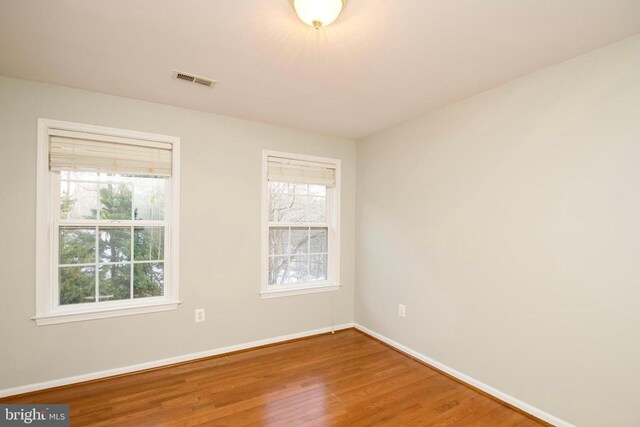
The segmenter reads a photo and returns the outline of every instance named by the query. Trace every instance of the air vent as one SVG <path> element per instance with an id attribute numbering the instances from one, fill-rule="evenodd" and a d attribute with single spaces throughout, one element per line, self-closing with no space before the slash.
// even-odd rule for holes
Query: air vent
<path id="1" fill-rule="evenodd" d="M 178 71 L 174 71 L 173 78 L 205 86 L 210 87 L 214 87 L 218 83 L 214 80 L 199 76 Z"/>

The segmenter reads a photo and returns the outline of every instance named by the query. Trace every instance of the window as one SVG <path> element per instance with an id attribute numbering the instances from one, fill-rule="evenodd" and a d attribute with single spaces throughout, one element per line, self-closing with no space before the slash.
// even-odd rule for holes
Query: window
<path id="1" fill-rule="evenodd" d="M 339 166 L 340 160 L 265 151 L 263 155 L 263 263 L 262 296 L 268 297 L 336 290 L 340 287 L 339 274 Z"/>
<path id="2" fill-rule="evenodd" d="M 39 325 L 176 309 L 178 302 L 177 252 L 178 248 L 178 176 L 179 142 L 178 138 L 40 119 L 38 142 L 37 306 L 35 319 Z"/>

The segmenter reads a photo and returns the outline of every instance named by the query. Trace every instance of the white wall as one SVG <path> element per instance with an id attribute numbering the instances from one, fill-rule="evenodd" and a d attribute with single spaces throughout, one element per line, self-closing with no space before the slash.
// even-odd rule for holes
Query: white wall
<path id="1" fill-rule="evenodd" d="M 558 417 L 581 426 L 640 426 L 640 63 L 640 35 L 517 80 L 358 141 L 356 321 L 419 352 Z M 406 304 L 407 318 L 396 315 L 398 303 Z"/>
<path id="2" fill-rule="evenodd" d="M 0 77 L 0 237 L 0 389 L 18 386 L 124 366 L 330 326 L 332 308 L 334 323 L 353 322 L 355 174 L 355 142 L 167 106 L 72 89 Z M 35 314 L 35 229 L 36 125 L 39 117 L 181 136 L 181 199 L 180 292 L 182 304 L 176 311 L 39 327 L 29 318 Z M 280 150 L 342 159 L 341 276 L 344 287 L 333 298 L 327 293 L 264 300 L 260 299 L 261 173 L 262 149 Z M 194 308 L 206 307 L 208 321 L 195 325 Z"/>

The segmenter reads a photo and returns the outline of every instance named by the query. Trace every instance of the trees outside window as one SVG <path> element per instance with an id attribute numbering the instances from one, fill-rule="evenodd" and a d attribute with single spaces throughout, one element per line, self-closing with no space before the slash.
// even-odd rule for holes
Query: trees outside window
<path id="1" fill-rule="evenodd" d="M 59 304 L 63 305 L 162 296 L 164 280 L 164 246 L 165 242 L 164 203 L 164 178 L 94 173 L 75 174 L 63 170 L 60 182 L 59 271 Z"/>

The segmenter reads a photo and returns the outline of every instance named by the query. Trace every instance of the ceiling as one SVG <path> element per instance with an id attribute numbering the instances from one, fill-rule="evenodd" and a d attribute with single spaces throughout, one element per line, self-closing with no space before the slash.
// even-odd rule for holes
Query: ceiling
<path id="1" fill-rule="evenodd" d="M 640 0 L 350 0 L 335 24 L 317 31 L 299 21 L 288 0 L 1 0 L 0 5 L 0 74 L 146 100 L 349 138 L 361 137 L 531 72 L 640 32 Z M 174 69 L 210 77 L 220 82 L 212 89 L 171 79 Z"/>

